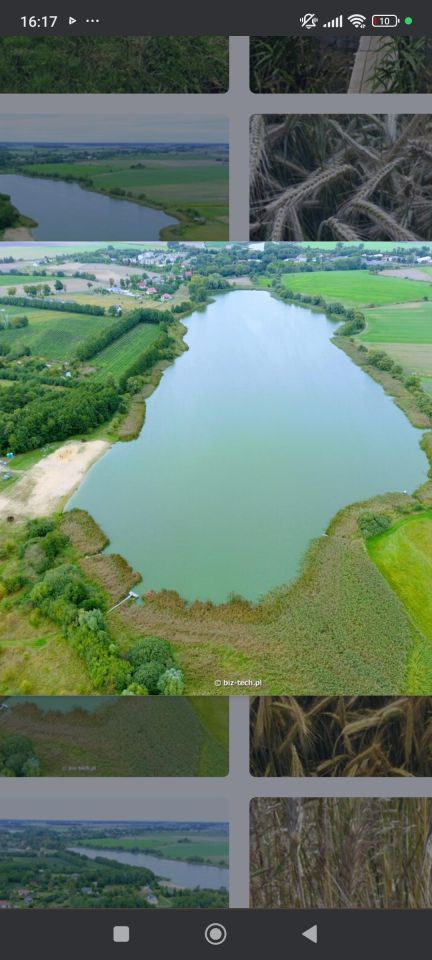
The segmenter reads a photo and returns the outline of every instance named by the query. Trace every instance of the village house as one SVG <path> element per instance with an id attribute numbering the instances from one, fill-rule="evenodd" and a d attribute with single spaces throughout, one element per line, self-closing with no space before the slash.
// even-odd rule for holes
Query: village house
<path id="1" fill-rule="evenodd" d="M 164 293 L 161 297 L 161 302 L 164 302 L 169 301 L 173 299 L 173 295 L 172 295 L 168 293 Z"/>

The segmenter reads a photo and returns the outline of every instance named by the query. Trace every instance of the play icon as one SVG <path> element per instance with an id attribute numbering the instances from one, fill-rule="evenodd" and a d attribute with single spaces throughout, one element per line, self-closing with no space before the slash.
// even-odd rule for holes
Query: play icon
<path id="1" fill-rule="evenodd" d="M 302 936 L 314 943 L 317 944 L 318 938 L 318 930 L 317 925 L 315 925 L 302 932 Z"/>
<path id="2" fill-rule="evenodd" d="M 74 18 L 70 16 L 69 19 L 69 25 L 71 25 L 77 22 L 78 21 Z"/>

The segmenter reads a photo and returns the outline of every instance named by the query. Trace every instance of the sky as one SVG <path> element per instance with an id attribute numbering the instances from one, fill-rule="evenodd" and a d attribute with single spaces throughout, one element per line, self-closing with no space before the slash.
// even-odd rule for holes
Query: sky
<path id="1" fill-rule="evenodd" d="M 125 103 L 121 109 L 113 110 L 106 101 L 96 110 L 94 104 L 90 109 L 85 97 L 80 99 L 79 108 L 76 100 L 66 102 L 63 110 L 56 109 L 48 111 L 41 109 L 29 110 L 28 97 L 25 111 L 16 103 L 11 107 L 0 98 L 0 142 L 80 142 L 103 143 L 118 142 L 144 143 L 148 142 L 183 143 L 195 142 L 208 143 L 228 143 L 228 120 L 224 117 L 218 116 L 163 113 L 146 113 L 137 101 Z"/>

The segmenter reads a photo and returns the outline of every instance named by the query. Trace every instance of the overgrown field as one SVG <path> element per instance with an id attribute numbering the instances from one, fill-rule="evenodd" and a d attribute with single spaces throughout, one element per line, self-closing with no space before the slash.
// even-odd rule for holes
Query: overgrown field
<path id="1" fill-rule="evenodd" d="M 274 697 L 256 697 L 251 703 L 250 723 L 251 743 L 250 765 L 252 775 L 257 777 L 272 776 L 288 777 L 311 776 L 333 777 L 384 776 L 432 776 L 432 697 L 383 698 L 379 697 Z"/>
<path id="2" fill-rule="evenodd" d="M 65 703 L 53 698 L 48 701 L 27 698 L 5 701 L 0 716 L 0 758 L 4 749 L 8 756 L 7 769 L 19 775 L 16 758 L 17 736 L 32 744 L 32 754 L 37 759 L 39 776 L 132 776 L 155 777 L 225 776 L 228 771 L 228 701 L 214 698 L 201 698 L 169 697 L 121 698 L 114 699 L 98 698 L 96 710 L 88 698 L 62 699 Z"/>
<path id="3" fill-rule="evenodd" d="M 0 91 L 8 93 L 220 93 L 226 91 L 228 84 L 228 38 L 223 36 L 205 36 L 59 37 L 27 37 L 3 37 L 0 41 Z"/>
<path id="4" fill-rule="evenodd" d="M 432 904 L 431 855 L 431 832 L 432 802 L 430 798 L 383 799 L 371 798 L 329 798 L 325 799 L 258 799 L 252 801 L 250 842 L 251 862 L 251 908 L 347 909 L 352 908 L 379 909 L 430 909 Z"/>

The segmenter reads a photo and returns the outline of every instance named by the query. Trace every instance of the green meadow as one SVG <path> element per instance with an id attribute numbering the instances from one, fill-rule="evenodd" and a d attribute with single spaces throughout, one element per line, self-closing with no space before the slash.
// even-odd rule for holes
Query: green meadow
<path id="1" fill-rule="evenodd" d="M 347 305 L 377 306 L 424 299 L 428 295 L 432 298 L 432 276 L 430 285 L 422 281 L 416 281 L 370 274 L 366 271 L 319 271 L 310 273 L 288 274 L 284 276 L 284 283 L 289 289 L 309 295 L 320 295 L 327 301 L 340 301 Z"/>
<path id="2" fill-rule="evenodd" d="M 430 693 L 432 686 L 432 510 L 427 510 L 422 515 L 409 517 L 402 520 L 385 533 L 369 540 L 367 547 L 369 555 L 401 601 L 419 632 L 419 636 L 410 655 L 409 666 L 409 693 Z"/>

